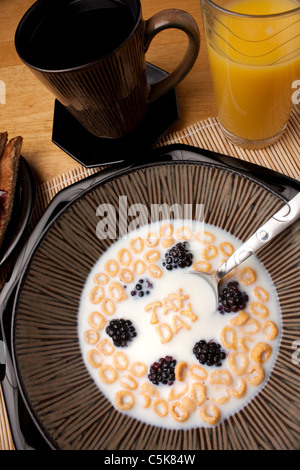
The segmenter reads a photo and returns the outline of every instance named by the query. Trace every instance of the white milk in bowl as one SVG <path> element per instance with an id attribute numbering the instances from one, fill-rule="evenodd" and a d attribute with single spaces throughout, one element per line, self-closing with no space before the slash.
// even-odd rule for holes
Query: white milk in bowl
<path id="1" fill-rule="evenodd" d="M 216 425 L 242 408 L 258 393 L 268 379 L 277 356 L 281 333 L 281 315 L 277 295 L 269 274 L 255 255 L 251 257 L 226 277 L 221 284 L 219 305 L 216 310 L 212 291 L 207 282 L 188 272 L 192 269 L 208 272 L 216 270 L 232 252 L 242 243 L 230 234 L 214 226 L 187 220 L 157 221 L 133 231 L 125 238 L 115 241 L 99 259 L 90 272 L 82 293 L 78 317 L 78 331 L 81 350 L 87 369 L 101 391 L 117 410 L 146 423 L 170 429 L 185 429 Z"/>

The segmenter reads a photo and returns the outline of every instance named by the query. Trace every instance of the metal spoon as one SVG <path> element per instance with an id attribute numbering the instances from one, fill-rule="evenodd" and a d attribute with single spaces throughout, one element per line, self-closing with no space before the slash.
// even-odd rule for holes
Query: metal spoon
<path id="1" fill-rule="evenodd" d="M 217 305 L 218 301 L 219 285 L 221 279 L 236 267 L 240 265 L 244 261 L 255 253 L 259 249 L 272 240 L 279 234 L 281 233 L 294 222 L 300 218 L 300 193 L 299 193 L 286 204 L 265 223 L 244 243 L 224 262 L 214 274 L 210 274 L 199 271 L 188 271 L 192 274 L 196 274 L 209 283 L 213 290 Z"/>

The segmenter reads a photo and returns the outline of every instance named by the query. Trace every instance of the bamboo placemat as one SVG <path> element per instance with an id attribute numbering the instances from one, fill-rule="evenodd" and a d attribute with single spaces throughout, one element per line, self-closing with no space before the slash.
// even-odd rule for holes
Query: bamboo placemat
<path id="1" fill-rule="evenodd" d="M 279 141 L 269 148 L 261 150 L 244 150 L 233 145 L 226 140 L 223 135 L 216 118 L 210 118 L 206 120 L 200 121 L 185 129 L 164 136 L 157 144 L 157 148 L 173 144 L 185 144 L 221 153 L 271 169 L 296 179 L 300 180 L 300 105 L 294 106 L 294 108 L 285 133 Z M 54 196 L 62 189 L 99 171 L 102 167 L 88 169 L 82 166 L 78 166 L 72 170 L 62 175 L 56 177 L 38 187 L 36 207 L 33 217 L 33 225 L 39 218 Z M 10 450 L 14 449 L 14 445 L 10 430 L 8 417 L 6 411 L 1 386 L 0 387 L 0 450 Z M 9 270 L 9 266 L 5 266 L 0 273 L 1 286 Z"/>

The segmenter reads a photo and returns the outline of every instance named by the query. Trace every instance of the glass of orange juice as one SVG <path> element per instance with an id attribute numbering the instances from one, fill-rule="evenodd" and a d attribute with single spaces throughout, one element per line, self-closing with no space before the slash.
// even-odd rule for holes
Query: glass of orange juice
<path id="1" fill-rule="evenodd" d="M 264 148 L 274 143 L 284 132 L 293 107 L 294 84 L 300 80 L 300 0 L 200 0 L 212 78 L 217 105 L 219 123 L 227 138 L 236 145 L 251 149 Z"/>

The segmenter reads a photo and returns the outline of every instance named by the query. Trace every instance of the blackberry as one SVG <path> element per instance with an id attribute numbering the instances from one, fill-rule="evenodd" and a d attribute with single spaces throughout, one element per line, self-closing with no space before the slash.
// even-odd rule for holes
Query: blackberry
<path id="1" fill-rule="evenodd" d="M 226 357 L 226 353 L 221 349 L 221 345 L 214 341 L 210 341 L 206 342 L 203 338 L 193 346 L 193 352 L 200 364 L 210 366 L 221 366 L 223 361 Z"/>
<path id="2" fill-rule="evenodd" d="M 147 279 L 139 279 L 138 283 L 134 286 L 133 290 L 131 290 L 131 296 L 134 297 L 142 297 L 145 295 L 149 295 L 152 288 L 153 288 L 153 284 Z"/>
<path id="3" fill-rule="evenodd" d="M 132 341 L 133 338 L 137 336 L 135 328 L 130 320 L 126 320 L 122 318 L 123 319 L 115 319 L 111 320 L 105 330 L 109 337 L 111 337 L 114 345 L 118 347 L 124 347 L 128 346 L 128 343 Z"/>
<path id="4" fill-rule="evenodd" d="M 166 356 L 159 359 L 159 361 L 153 363 L 150 367 L 148 377 L 151 382 L 155 385 L 164 384 L 172 385 L 175 380 L 175 368 L 177 360 L 170 356 Z"/>
<path id="5" fill-rule="evenodd" d="M 165 259 L 162 264 L 168 270 L 179 268 L 183 268 L 191 266 L 193 258 L 193 254 L 188 251 L 188 242 L 178 242 L 165 253 Z"/>
<path id="6" fill-rule="evenodd" d="M 239 283 L 236 281 L 231 281 L 221 292 L 219 296 L 218 311 L 222 314 L 231 312 L 235 313 L 241 310 L 245 309 L 247 302 L 249 299 L 247 293 L 242 293 L 239 289 Z"/>

